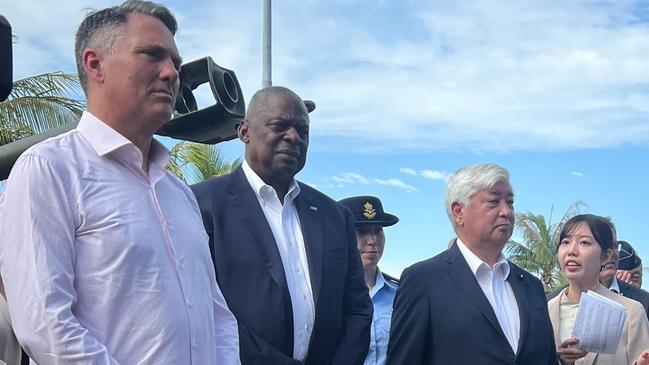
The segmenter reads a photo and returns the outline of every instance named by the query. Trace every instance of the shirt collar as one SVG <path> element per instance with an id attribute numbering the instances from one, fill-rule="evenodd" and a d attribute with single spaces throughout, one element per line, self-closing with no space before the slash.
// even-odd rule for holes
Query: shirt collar
<path id="1" fill-rule="evenodd" d="M 476 255 L 457 237 L 456 243 L 460 251 L 464 257 L 468 264 L 474 276 L 477 276 L 478 270 L 482 267 L 489 269 L 489 265 L 483 261 Z M 507 278 L 510 272 L 510 268 L 509 263 L 501 253 L 498 260 L 492 269 L 495 271 L 502 270 L 503 278 Z"/>
<path id="2" fill-rule="evenodd" d="M 614 291 L 619 294 L 621 293 L 620 290 L 619 284 L 615 276 L 613 276 L 613 279 L 611 284 L 609 288 L 609 290 L 610 290 Z"/>
<path id="3" fill-rule="evenodd" d="M 277 195 L 275 189 L 271 186 L 265 183 L 254 171 L 249 165 L 245 159 L 242 163 L 242 168 L 247 179 L 253 190 L 259 199 L 268 200 L 268 192 L 272 191 L 276 197 Z M 295 179 L 291 179 L 293 180 L 290 182 L 288 191 L 286 195 L 291 201 L 295 199 L 300 192 L 300 188 Z"/>
<path id="4" fill-rule="evenodd" d="M 76 128 L 80 134 L 84 137 L 99 156 L 104 156 L 121 149 L 130 146 L 139 152 L 140 161 L 142 159 L 141 152 L 132 142 L 88 111 L 84 111 Z M 169 160 L 169 151 L 159 142 L 153 138 L 151 145 L 149 154 L 150 158 L 150 163 L 162 167 L 166 166 Z"/>
<path id="5" fill-rule="evenodd" d="M 377 271 L 375 284 L 373 288 L 371 289 L 370 294 L 370 298 L 373 298 L 379 291 L 385 287 L 385 288 L 396 289 L 396 286 L 390 282 L 386 281 L 380 269 L 377 266 Z"/>

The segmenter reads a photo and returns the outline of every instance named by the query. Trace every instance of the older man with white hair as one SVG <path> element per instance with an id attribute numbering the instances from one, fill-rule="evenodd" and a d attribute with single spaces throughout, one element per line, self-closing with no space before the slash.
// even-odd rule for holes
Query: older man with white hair
<path id="1" fill-rule="evenodd" d="M 458 237 L 449 249 L 434 257 L 407 268 L 402 275 L 395 300 L 388 351 L 388 364 L 466 364 L 499 365 L 509 364 L 542 365 L 557 364 L 553 335 L 542 285 L 539 280 L 504 258 L 502 250 L 512 233 L 514 221 L 514 197 L 507 170 L 495 164 L 479 164 L 462 168 L 451 176 L 446 189 L 446 209 Z"/>

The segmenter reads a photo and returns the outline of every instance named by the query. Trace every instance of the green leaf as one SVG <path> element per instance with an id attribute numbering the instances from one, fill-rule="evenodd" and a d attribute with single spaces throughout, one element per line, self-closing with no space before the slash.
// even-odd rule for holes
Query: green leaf
<path id="1" fill-rule="evenodd" d="M 191 184 L 206 180 L 211 177 L 224 175 L 229 173 L 243 161 L 239 158 L 231 162 L 226 161 L 218 145 L 208 145 L 183 141 L 175 145 L 170 151 L 171 157 L 170 162 L 167 166 L 167 170 L 171 172 L 187 183 Z"/>
<path id="2" fill-rule="evenodd" d="M 71 94 L 81 95 L 81 86 L 76 74 L 68 74 L 60 72 L 53 72 L 28 77 L 14 82 L 12 90 L 6 102 L 0 102 L 0 145 L 6 144 L 25 137 L 44 132 L 50 129 L 79 120 L 85 106 L 85 101 L 70 98 Z"/>

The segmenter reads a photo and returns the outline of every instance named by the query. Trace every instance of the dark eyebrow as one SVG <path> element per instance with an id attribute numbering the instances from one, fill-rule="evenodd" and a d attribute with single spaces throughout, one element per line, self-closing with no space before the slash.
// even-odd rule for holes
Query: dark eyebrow
<path id="1" fill-rule="evenodd" d="M 149 50 L 157 52 L 161 52 L 161 53 L 169 56 L 174 64 L 179 68 L 182 64 L 183 59 L 180 55 L 172 50 L 160 45 L 156 44 L 150 44 L 152 45 L 147 45 L 135 48 L 137 52 Z"/>

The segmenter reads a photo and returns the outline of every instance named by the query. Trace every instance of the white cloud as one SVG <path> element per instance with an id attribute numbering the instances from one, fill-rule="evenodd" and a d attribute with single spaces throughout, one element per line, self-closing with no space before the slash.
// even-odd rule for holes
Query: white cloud
<path id="1" fill-rule="evenodd" d="M 584 173 L 576 171 L 572 172 L 571 171 L 571 175 L 577 176 L 579 177 L 583 177 L 584 175 Z"/>
<path id="2" fill-rule="evenodd" d="M 405 174 L 408 175 L 416 176 L 417 174 L 416 170 L 411 168 L 400 167 L 399 170 L 400 172 Z"/>
<path id="3" fill-rule="evenodd" d="M 327 184 L 324 186 L 343 188 L 347 187 L 347 185 L 352 185 L 356 184 L 363 185 L 375 184 L 394 187 L 410 192 L 418 191 L 417 188 L 404 182 L 401 180 L 394 178 L 383 179 L 377 178 L 368 178 L 360 174 L 353 172 L 346 172 L 339 175 L 329 178 L 335 183 L 331 184 Z"/>
<path id="4" fill-rule="evenodd" d="M 373 181 L 378 184 L 383 185 L 395 187 L 402 189 L 409 192 L 414 192 L 419 190 L 419 189 L 400 180 L 398 179 L 392 178 L 390 179 L 374 179 Z"/>
<path id="5" fill-rule="evenodd" d="M 380 2 L 340 0 L 333 2 L 287 0 L 273 3 L 273 84 L 289 86 L 304 97 L 315 100 L 318 106 L 312 117 L 311 133 L 322 141 L 344 141 L 352 153 L 427 151 L 467 151 L 564 150 L 649 144 L 649 62 L 649 11 L 642 1 L 574 2 L 472 0 L 459 2 Z M 198 0 L 182 4 L 164 0 L 175 12 L 181 26 L 176 41 L 185 60 L 211 55 L 217 64 L 235 70 L 247 99 L 261 84 L 261 3 L 249 0 L 234 2 Z M 104 0 L 63 1 L 63 0 L 4 1 L 2 11 L 12 24 L 19 41 L 14 47 L 14 76 L 19 77 L 54 70 L 74 71 L 73 36 L 87 8 L 100 8 L 115 3 Z"/>
<path id="6" fill-rule="evenodd" d="M 330 178 L 335 182 L 341 184 L 361 184 L 366 185 L 370 183 L 368 179 L 361 175 L 353 172 L 347 172 L 337 176 Z"/>
<path id="7" fill-rule="evenodd" d="M 427 179 L 431 180 L 435 180 L 448 181 L 451 174 L 448 172 L 436 170 L 432 170 L 428 169 L 418 171 L 412 168 L 404 167 L 399 167 L 399 171 L 404 174 L 414 176 L 418 176 Z"/>
<path id="8" fill-rule="evenodd" d="M 434 180 L 438 180 L 447 181 L 450 177 L 450 173 L 442 171 L 434 170 L 422 170 L 420 171 L 419 172 L 420 176 L 427 179 Z"/>

